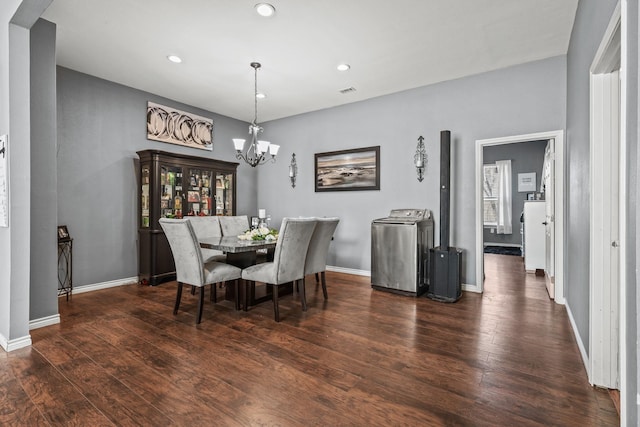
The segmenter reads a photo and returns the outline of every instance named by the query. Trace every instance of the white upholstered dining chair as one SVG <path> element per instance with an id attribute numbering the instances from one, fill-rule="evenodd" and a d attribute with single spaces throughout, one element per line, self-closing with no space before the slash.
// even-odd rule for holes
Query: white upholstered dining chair
<path id="1" fill-rule="evenodd" d="M 219 218 L 222 234 L 224 236 L 237 236 L 245 233 L 249 228 L 249 221 L 247 215 L 241 215 L 237 216 L 220 216 Z"/>
<path id="2" fill-rule="evenodd" d="M 204 262 L 198 241 L 196 237 L 192 226 L 188 219 L 175 219 L 161 218 L 159 222 L 169 242 L 176 267 L 176 277 L 178 284 L 176 300 L 173 314 L 177 315 L 181 299 L 183 284 L 188 284 L 199 288 L 199 295 L 198 312 L 196 318 L 196 325 L 201 322 L 203 307 L 205 286 L 219 282 L 234 281 L 236 299 L 235 303 L 236 309 L 239 309 L 238 287 L 238 281 L 241 277 L 242 270 L 234 266 L 214 261 Z"/>
<path id="3" fill-rule="evenodd" d="M 245 282 L 245 294 L 244 309 L 248 309 L 249 286 L 254 286 L 256 281 L 272 285 L 272 295 L 275 321 L 280 322 L 278 299 L 278 286 L 291 282 L 297 283 L 303 279 L 306 254 L 317 220 L 313 218 L 296 219 L 290 218 L 284 218 L 280 228 L 273 261 L 262 263 L 246 268 L 242 271 L 242 278 Z M 304 292 L 304 286 L 300 286 L 300 297 L 303 311 L 307 310 Z"/>
<path id="4" fill-rule="evenodd" d="M 218 216 L 190 216 L 186 218 L 191 224 L 197 239 L 199 240 L 203 238 L 212 237 L 221 237 L 222 233 L 219 218 Z M 203 256 L 203 261 L 206 262 L 211 261 L 226 262 L 226 257 L 222 251 L 211 249 L 201 248 L 201 252 Z"/>
<path id="5" fill-rule="evenodd" d="M 320 273 L 324 299 L 328 299 L 326 284 L 325 274 L 328 251 L 331 240 L 339 222 L 339 218 L 335 217 L 331 218 L 317 218 L 317 223 L 309 245 L 306 257 L 304 275 L 315 274 L 317 284 L 319 280 L 318 276 Z"/>

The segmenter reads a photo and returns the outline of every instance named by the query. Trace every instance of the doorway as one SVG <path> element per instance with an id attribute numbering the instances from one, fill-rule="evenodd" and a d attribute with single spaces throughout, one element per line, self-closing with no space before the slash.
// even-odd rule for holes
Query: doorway
<path id="1" fill-rule="evenodd" d="M 553 289 L 554 275 L 551 263 L 546 262 L 552 256 L 553 231 L 554 221 L 553 217 L 552 190 L 553 140 L 531 141 L 487 146 L 483 147 L 483 161 L 484 177 L 483 240 L 485 269 L 484 273 L 485 289 L 488 282 L 487 257 L 491 258 L 493 263 L 499 260 L 508 261 L 510 265 L 520 264 L 520 273 L 535 277 L 537 273 L 545 272 L 546 286 L 542 286 L 552 300 L 556 297 Z M 497 257 L 493 254 L 515 257 L 511 260 L 505 260 L 505 256 Z M 507 171 L 504 166 L 510 166 Z M 500 163 L 503 167 L 498 169 Z"/>
<path id="2" fill-rule="evenodd" d="M 478 292 L 484 292 L 484 216 L 483 181 L 484 147 L 544 140 L 555 140 L 555 151 L 552 155 L 555 165 L 553 176 L 556 190 L 553 195 L 553 214 L 555 237 L 553 244 L 554 254 L 555 286 L 553 290 L 555 303 L 564 304 L 564 283 L 563 279 L 564 253 L 563 243 L 564 229 L 564 206 L 563 202 L 564 194 L 564 134 L 562 130 L 553 131 L 491 139 L 476 140 L 476 260 L 476 288 L 466 289 Z"/>

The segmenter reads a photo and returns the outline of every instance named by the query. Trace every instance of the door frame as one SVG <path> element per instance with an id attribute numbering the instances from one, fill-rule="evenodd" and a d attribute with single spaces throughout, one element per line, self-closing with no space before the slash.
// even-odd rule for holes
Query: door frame
<path id="1" fill-rule="evenodd" d="M 589 359 L 587 365 L 589 381 L 592 385 L 621 389 L 621 421 L 626 419 L 626 328 L 625 324 L 626 312 L 625 306 L 626 296 L 626 197 L 626 182 L 627 168 L 625 160 L 627 155 L 626 128 L 626 78 L 624 72 L 626 65 L 626 42 L 622 34 L 625 23 L 619 1 L 590 67 L 590 176 L 592 188 L 590 195 L 590 259 L 589 290 L 590 299 L 589 326 Z M 619 184 L 619 197 L 617 218 L 619 226 L 617 266 L 609 266 L 617 269 L 618 283 L 617 290 L 605 285 L 610 283 L 609 277 L 602 277 L 606 268 L 603 255 L 611 243 L 609 238 L 605 243 L 602 228 L 608 226 L 608 220 L 597 212 L 595 208 L 604 204 L 607 190 L 595 186 L 596 183 L 607 182 L 616 179 Z M 600 154 L 608 152 L 612 139 L 618 141 L 618 168 L 615 172 L 609 163 L 603 163 Z M 620 110 L 605 107 L 614 102 Z M 619 81 L 614 73 L 619 67 Z"/>
<path id="2" fill-rule="evenodd" d="M 564 304 L 564 249 L 565 235 L 564 231 L 565 217 L 564 189 L 565 175 L 565 166 L 564 157 L 565 147 L 563 130 L 550 131 L 488 139 L 476 140 L 476 225 L 476 286 L 469 285 L 465 290 L 480 292 L 484 290 L 483 221 L 483 204 L 482 189 L 483 177 L 482 173 L 483 159 L 483 148 L 489 146 L 517 143 L 541 140 L 555 139 L 555 151 L 554 155 L 555 167 L 555 199 L 554 203 L 555 215 L 555 297 L 554 301 L 559 304 Z"/>

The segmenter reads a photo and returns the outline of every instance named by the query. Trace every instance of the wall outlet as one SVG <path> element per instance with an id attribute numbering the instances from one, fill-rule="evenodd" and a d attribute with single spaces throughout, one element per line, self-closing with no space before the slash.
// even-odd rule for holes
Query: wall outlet
<path id="1" fill-rule="evenodd" d="M 491 228 L 490 231 L 491 234 L 494 234 L 495 232 L 495 228 Z"/>

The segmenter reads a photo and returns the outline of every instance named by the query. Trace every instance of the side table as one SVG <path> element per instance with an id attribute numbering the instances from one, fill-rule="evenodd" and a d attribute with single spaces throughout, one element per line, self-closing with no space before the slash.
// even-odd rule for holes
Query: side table
<path id="1" fill-rule="evenodd" d="M 72 245 L 73 239 L 58 240 L 58 296 L 62 295 L 66 295 L 66 300 L 68 301 L 71 294 L 73 286 L 72 279 Z"/>

